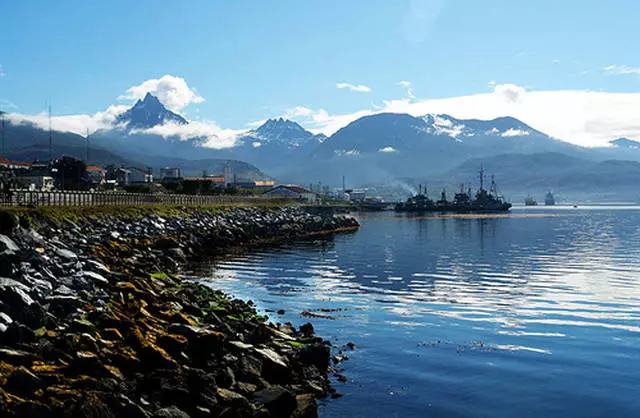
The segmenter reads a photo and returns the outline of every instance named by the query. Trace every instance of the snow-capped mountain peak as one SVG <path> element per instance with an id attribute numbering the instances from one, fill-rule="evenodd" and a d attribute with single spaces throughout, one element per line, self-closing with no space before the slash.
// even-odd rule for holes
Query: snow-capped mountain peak
<path id="1" fill-rule="evenodd" d="M 259 127 L 248 134 L 248 138 L 250 138 L 254 148 L 257 148 L 264 144 L 274 144 L 285 145 L 290 148 L 298 148 L 312 141 L 316 137 L 296 122 L 282 118 L 268 120 Z M 326 138 L 317 138 L 320 142 Z"/>
<path id="2" fill-rule="evenodd" d="M 428 114 L 422 117 L 426 127 L 420 128 L 427 133 L 435 135 L 449 136 L 457 141 L 464 141 L 462 139 L 477 136 L 498 136 L 505 137 L 526 136 L 537 132 L 525 124 L 514 118 L 507 117 L 490 120 L 478 120 L 474 119 L 464 120 L 457 119 L 445 114 Z"/>
<path id="3" fill-rule="evenodd" d="M 159 99 L 150 93 L 147 93 L 143 99 L 139 99 L 133 106 L 117 118 L 118 123 L 125 123 L 129 129 L 146 129 L 169 122 L 184 125 L 188 123 L 183 117 L 169 110 L 161 103 Z"/>

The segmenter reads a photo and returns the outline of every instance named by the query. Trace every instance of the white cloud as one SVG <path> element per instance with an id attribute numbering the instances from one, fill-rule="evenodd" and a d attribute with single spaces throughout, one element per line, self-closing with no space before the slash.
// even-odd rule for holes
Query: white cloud
<path id="1" fill-rule="evenodd" d="M 393 153 L 398 152 L 396 149 L 390 146 L 388 146 L 383 148 L 382 148 L 378 150 L 378 152 L 385 153 Z"/>
<path id="2" fill-rule="evenodd" d="M 253 142 L 252 145 L 253 148 L 258 148 L 262 146 L 262 143 L 258 142 Z"/>
<path id="3" fill-rule="evenodd" d="M 630 67 L 626 65 L 610 65 L 604 68 L 604 70 L 606 73 L 614 75 L 636 75 L 640 76 L 640 68 L 634 67 Z"/>
<path id="4" fill-rule="evenodd" d="M 246 126 L 247 127 L 251 129 L 255 129 L 259 127 L 264 124 L 267 120 L 268 119 L 263 119 L 261 120 L 255 121 L 247 123 Z"/>
<path id="5" fill-rule="evenodd" d="M 640 121 L 637 117 L 637 111 L 640 107 L 640 93 L 615 93 L 575 90 L 530 91 L 516 84 L 498 84 L 491 81 L 492 92 L 439 99 L 416 99 L 411 89 L 406 98 L 386 100 L 379 105 L 373 104 L 368 108 L 345 114 L 333 114 L 324 108 L 298 106 L 287 110 L 283 115 L 295 120 L 312 132 L 330 135 L 361 117 L 384 112 L 405 113 L 415 116 L 430 114 L 447 114 L 460 119 L 491 119 L 503 116 L 512 116 L 537 129 L 554 137 L 576 144 L 588 146 L 607 145 L 610 140 L 621 137 L 640 138 Z M 207 147 L 222 148 L 233 146 L 247 130 L 226 129 L 211 121 L 193 121 L 186 125 L 167 124 L 155 127 L 144 132 L 182 139 L 203 138 L 203 142 Z M 85 135 L 87 131 L 107 130 L 115 126 L 117 116 L 127 109 L 127 105 L 112 105 L 104 111 L 93 114 L 54 116 L 52 121 L 54 130 Z M 148 86 L 155 88 L 154 93 L 164 92 L 164 98 L 173 103 L 174 108 L 204 100 L 179 77 L 165 76 L 160 79 L 147 81 L 128 90 L 127 97 L 140 96 Z M 32 116 L 13 113 L 7 116 L 12 123 L 32 123 L 43 129 L 48 129 L 48 116 L 44 113 Z M 609 66 L 605 71 L 625 73 L 633 73 L 631 67 Z M 264 120 L 251 123 L 248 127 L 258 127 Z M 398 84 L 408 89 L 412 84 L 403 81 Z M 507 131 L 503 135 L 508 136 L 513 133 Z M 183 86 L 175 89 L 170 86 Z"/>
<path id="6" fill-rule="evenodd" d="M 412 83 L 409 81 L 401 80 L 403 81 L 398 82 L 398 86 L 399 85 L 406 88 L 407 87 L 411 86 Z"/>
<path id="7" fill-rule="evenodd" d="M 88 131 L 91 134 L 99 130 L 109 130 L 116 126 L 116 117 L 128 108 L 123 105 L 113 105 L 103 112 L 98 112 L 93 115 L 82 114 L 78 115 L 53 116 L 51 119 L 51 125 L 54 131 L 74 133 L 85 137 Z M 10 123 L 15 124 L 32 124 L 41 129 L 45 130 L 49 130 L 49 118 L 48 113 L 44 112 L 37 115 L 26 115 L 15 113 L 9 113 L 7 117 Z"/>
<path id="8" fill-rule="evenodd" d="M 235 145 L 238 138 L 247 133 L 249 131 L 228 129 L 221 128 L 217 123 L 210 121 L 198 122 L 200 121 L 192 121 L 186 125 L 171 123 L 167 123 L 147 129 L 143 129 L 133 130 L 132 133 L 152 134 L 161 136 L 164 138 L 169 138 L 176 137 L 183 140 L 202 138 L 202 145 L 209 148 L 219 149 L 231 147 Z"/>
<path id="9" fill-rule="evenodd" d="M 525 93 L 525 89 L 523 87 L 511 84 L 502 84 L 494 86 L 494 91 L 496 95 L 501 96 L 506 100 L 510 102 L 517 103 L 521 100 Z"/>
<path id="10" fill-rule="evenodd" d="M 189 87 L 184 79 L 167 74 L 158 79 L 149 79 L 138 85 L 130 87 L 125 94 L 118 97 L 119 100 L 133 100 L 142 99 L 147 93 L 151 93 L 159 99 L 161 103 L 171 110 L 176 112 L 193 103 L 200 103 L 204 101 L 204 98 L 200 96 L 194 88 Z"/>
<path id="11" fill-rule="evenodd" d="M 143 130 L 135 130 L 131 133 L 140 133 L 155 134 L 166 138 L 173 137 L 181 140 L 196 139 L 200 138 L 204 146 L 212 148 L 225 148 L 235 145 L 237 138 L 247 132 L 242 130 L 223 129 L 217 123 L 210 121 L 192 121 L 186 125 L 179 125 L 172 123 L 168 123 Z M 198 103 L 204 101 L 182 78 L 166 75 L 158 79 L 148 80 L 139 85 L 129 88 L 124 96 L 117 97 L 121 100 L 126 99 L 136 100 L 143 97 L 148 92 L 155 94 L 164 105 L 174 110 L 179 110 L 191 103 Z M 99 130 L 108 130 L 118 127 L 117 117 L 128 109 L 130 105 L 112 105 L 102 112 L 98 112 L 93 115 L 78 115 L 56 116 L 52 117 L 52 128 L 56 131 L 73 133 L 84 136 L 87 132 L 92 133 Z M 33 116 L 13 113 L 8 116 L 10 122 L 16 124 L 30 123 L 44 130 L 49 128 L 49 118 L 47 114 L 43 113 Z"/>
<path id="12" fill-rule="evenodd" d="M 0 63 L 0 77 L 2 77 L 6 75 L 6 73 L 5 73 L 2 65 Z"/>
<path id="13" fill-rule="evenodd" d="M 338 83 L 337 82 L 336 87 L 340 89 L 344 89 L 345 88 L 355 92 L 361 92 L 368 93 L 372 91 L 371 88 L 365 85 L 357 85 L 346 83 Z"/>
<path id="14" fill-rule="evenodd" d="M 307 107 L 301 106 L 297 106 L 297 107 L 290 109 L 286 110 L 285 117 L 288 118 L 293 118 L 299 116 L 311 116 L 315 113 L 314 112 L 313 110 Z"/>

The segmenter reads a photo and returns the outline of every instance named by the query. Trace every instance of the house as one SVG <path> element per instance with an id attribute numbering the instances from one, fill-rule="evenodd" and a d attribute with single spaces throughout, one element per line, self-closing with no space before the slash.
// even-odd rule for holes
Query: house
<path id="1" fill-rule="evenodd" d="M 174 167 L 165 167 L 160 169 L 160 177 L 161 181 L 175 181 L 180 179 L 181 177 L 181 172 L 180 168 Z"/>
<path id="2" fill-rule="evenodd" d="M 129 184 L 144 183 L 153 183 L 153 178 L 152 172 L 149 168 L 148 170 L 136 167 L 128 167 L 129 172 Z"/>
<path id="3" fill-rule="evenodd" d="M 54 189 L 54 181 L 53 177 L 45 175 L 38 173 L 26 172 L 26 173 L 16 176 L 15 181 L 16 185 L 20 188 L 26 188 L 30 190 L 46 191 L 50 191 Z"/>
<path id="4" fill-rule="evenodd" d="M 15 170 L 26 170 L 31 168 L 32 163 L 26 162 L 19 162 L 11 161 L 6 159 L 0 158 L 0 169 Z"/>
<path id="5" fill-rule="evenodd" d="M 98 166 L 92 165 L 86 166 L 86 174 L 89 184 L 96 186 L 100 186 L 104 184 L 106 176 L 107 170 Z"/>
<path id="6" fill-rule="evenodd" d="M 263 189 L 270 189 L 274 187 L 275 181 L 273 180 L 253 180 L 244 178 L 238 179 L 235 175 L 233 181 L 234 182 L 226 184 L 229 187 L 233 187 L 243 189 L 252 189 L 256 188 Z"/>
<path id="7" fill-rule="evenodd" d="M 287 197 L 299 199 L 304 200 L 311 202 L 315 202 L 317 198 L 316 194 L 300 186 L 294 185 L 279 185 L 264 193 L 265 196 L 283 197 Z"/>
<path id="8" fill-rule="evenodd" d="M 15 183 L 18 188 L 26 188 L 33 190 L 49 191 L 54 189 L 54 180 L 52 170 L 48 161 L 36 161 L 32 163 L 10 163 L 11 166 L 16 167 L 21 167 L 21 169 L 13 169 L 13 173 L 15 174 Z"/>
<path id="9" fill-rule="evenodd" d="M 275 184 L 275 181 L 273 180 L 255 180 L 254 183 L 256 188 L 273 188 Z"/>
<path id="10" fill-rule="evenodd" d="M 131 170 L 124 168 L 118 168 L 115 172 L 115 180 L 118 186 L 122 187 L 124 186 L 128 186 L 130 183 L 130 178 Z"/>

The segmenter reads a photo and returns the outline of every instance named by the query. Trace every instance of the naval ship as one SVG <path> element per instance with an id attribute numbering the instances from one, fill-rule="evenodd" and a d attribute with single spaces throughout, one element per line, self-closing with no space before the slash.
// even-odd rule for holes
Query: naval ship
<path id="1" fill-rule="evenodd" d="M 418 192 L 415 196 L 409 198 L 406 202 L 398 203 L 395 207 L 396 212 L 408 212 L 427 213 L 431 212 L 458 213 L 473 213 L 504 212 L 509 211 L 512 205 L 505 200 L 498 192 L 494 177 L 492 176 L 489 190 L 484 189 L 485 175 L 484 170 L 481 168 L 479 172 L 480 186 L 474 197 L 470 187 L 466 192 L 462 184 L 459 192 L 455 194 L 453 200 L 449 201 L 446 196 L 446 190 L 442 191 L 440 200 L 435 201 L 431 200 L 428 196 L 425 188 L 424 194 L 421 185 Z"/>

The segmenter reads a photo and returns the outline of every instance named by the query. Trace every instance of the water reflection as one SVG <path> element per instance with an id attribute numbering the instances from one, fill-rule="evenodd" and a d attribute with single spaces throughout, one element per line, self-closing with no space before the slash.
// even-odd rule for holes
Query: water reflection
<path id="1" fill-rule="evenodd" d="M 611 392 L 613 387 L 639 381 L 620 360 L 639 360 L 640 344 L 640 212 L 607 210 L 565 211 L 493 217 L 409 217 L 384 214 L 363 217 L 360 232 L 327 240 L 306 241 L 284 247 L 228 256 L 199 267 L 200 275 L 224 289 L 259 302 L 266 309 L 285 307 L 291 312 L 285 319 L 301 322 L 298 312 L 319 307 L 344 307 L 339 321 L 323 321 L 316 325 L 328 335 L 359 337 L 376 348 L 367 353 L 366 368 L 359 372 L 365 389 L 350 388 L 353 402 L 371 402 L 372 378 L 381 378 L 398 383 L 413 381 L 415 386 L 427 385 L 451 401 L 449 390 L 480 390 L 468 371 L 473 370 L 492 375 L 484 384 L 535 402 L 565 390 L 556 385 L 585 386 L 581 395 L 566 392 L 563 411 L 576 409 L 577 396 L 603 396 L 609 411 L 621 413 L 640 408 L 640 401 Z M 472 395 L 455 409 L 441 404 L 443 415 L 474 415 L 472 403 L 489 402 L 494 413 L 505 405 L 506 399 L 495 399 L 483 392 Z M 524 370 L 538 370 L 540 360 L 566 371 L 549 387 L 537 386 Z M 471 357 L 463 361 L 465 369 L 451 363 L 444 371 L 434 361 L 459 361 L 459 353 L 481 353 L 489 359 L 483 364 Z M 443 383 L 442 375 L 417 373 L 415 367 L 438 370 L 459 380 Z M 426 356 L 415 348 L 426 341 L 437 341 Z M 400 411 L 406 416 L 406 404 L 389 406 L 388 413 Z M 517 360 L 495 355 L 500 352 L 519 353 Z M 392 373 L 384 366 L 393 356 L 397 370 Z M 524 387 L 503 387 L 506 382 L 527 382 Z M 541 406 L 530 410 L 552 415 L 553 411 Z M 414 393 L 415 403 L 416 408 L 426 399 Z M 581 381 L 597 377 L 609 384 Z M 581 398 L 581 406 L 593 405 Z M 395 346 L 404 347 L 400 357 Z M 435 390 L 434 384 L 445 385 Z"/>

